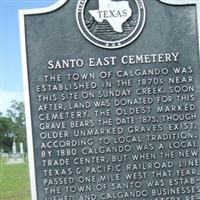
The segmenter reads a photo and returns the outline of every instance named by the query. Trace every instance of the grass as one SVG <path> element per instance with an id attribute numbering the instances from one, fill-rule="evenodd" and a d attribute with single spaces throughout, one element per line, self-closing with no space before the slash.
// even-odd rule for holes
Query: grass
<path id="1" fill-rule="evenodd" d="M 29 182 L 28 165 L 27 163 L 23 164 L 13 165 L 6 165 L 5 163 L 5 159 L 0 158 L 0 199 L 3 200 L 30 200 L 30 191 Z"/>

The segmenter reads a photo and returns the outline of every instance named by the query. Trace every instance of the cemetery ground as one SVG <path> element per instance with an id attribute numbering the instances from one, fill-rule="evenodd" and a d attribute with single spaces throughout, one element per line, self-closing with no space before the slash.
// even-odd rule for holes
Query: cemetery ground
<path id="1" fill-rule="evenodd" d="M 0 156 L 0 199 L 3 200 L 30 200 L 30 191 L 29 180 L 28 165 L 27 163 L 21 164 L 15 164 L 7 165 L 5 162 L 5 158 L 1 158 Z"/>

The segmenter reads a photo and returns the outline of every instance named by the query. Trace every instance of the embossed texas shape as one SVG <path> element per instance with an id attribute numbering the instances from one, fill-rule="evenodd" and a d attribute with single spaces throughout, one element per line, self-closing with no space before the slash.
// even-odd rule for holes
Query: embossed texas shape
<path id="1" fill-rule="evenodd" d="M 171 5 L 189 5 L 196 4 L 197 12 L 197 22 L 198 28 L 199 44 L 199 55 L 200 53 L 200 0 L 158 0 L 158 1 Z"/>

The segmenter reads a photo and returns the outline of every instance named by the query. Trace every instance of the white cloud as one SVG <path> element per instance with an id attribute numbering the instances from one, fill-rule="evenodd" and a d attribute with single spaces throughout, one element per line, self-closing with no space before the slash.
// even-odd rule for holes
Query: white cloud
<path id="1" fill-rule="evenodd" d="M 6 110 L 10 108 L 11 102 L 13 100 L 23 100 L 23 93 L 11 91 L 3 91 L 5 90 L 1 91 L 0 96 L 0 112 L 3 112 L 1 113 L 6 114 Z"/>

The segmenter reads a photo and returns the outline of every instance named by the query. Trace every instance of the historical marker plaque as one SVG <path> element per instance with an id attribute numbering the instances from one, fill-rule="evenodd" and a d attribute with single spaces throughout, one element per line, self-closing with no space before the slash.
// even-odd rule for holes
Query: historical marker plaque
<path id="1" fill-rule="evenodd" d="M 199 47 L 199 10 L 200 4 L 198 0 L 103 0 L 64 0 L 49 8 L 21 11 L 20 15 L 26 97 L 26 104 L 28 139 L 32 193 L 32 200 L 134 200 L 200 200 L 200 169 L 199 165 L 200 135 L 200 78 Z"/>

